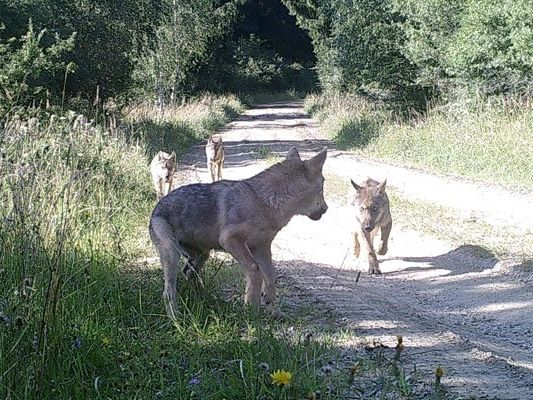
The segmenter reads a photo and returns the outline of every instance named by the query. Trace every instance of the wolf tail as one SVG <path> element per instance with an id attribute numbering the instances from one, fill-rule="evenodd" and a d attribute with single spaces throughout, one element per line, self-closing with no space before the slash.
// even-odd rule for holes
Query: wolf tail
<path id="1" fill-rule="evenodd" d="M 165 300 L 165 304 L 168 314 L 173 317 L 177 309 L 176 292 L 177 272 L 181 254 L 176 242 L 172 228 L 168 222 L 164 218 L 157 216 L 152 216 L 149 227 L 149 231 L 151 239 L 158 251 L 160 258 L 162 268 L 164 272 L 165 283 L 163 295 Z"/>

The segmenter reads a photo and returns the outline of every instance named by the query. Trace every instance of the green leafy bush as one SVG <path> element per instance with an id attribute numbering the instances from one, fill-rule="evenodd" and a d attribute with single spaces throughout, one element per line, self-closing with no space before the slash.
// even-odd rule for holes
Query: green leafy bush
<path id="1" fill-rule="evenodd" d="M 68 39 L 62 40 L 56 35 L 52 43 L 48 45 L 44 44 L 46 30 L 42 30 L 38 33 L 34 31 L 33 25 L 30 20 L 27 32 L 18 40 L 14 38 L 4 41 L 0 41 L 0 118 L 17 107 L 22 107 L 28 104 L 30 100 L 42 99 L 43 87 L 38 85 L 38 79 L 45 73 L 68 68 L 60 59 L 63 53 L 72 50 L 74 43 L 74 34 Z"/>

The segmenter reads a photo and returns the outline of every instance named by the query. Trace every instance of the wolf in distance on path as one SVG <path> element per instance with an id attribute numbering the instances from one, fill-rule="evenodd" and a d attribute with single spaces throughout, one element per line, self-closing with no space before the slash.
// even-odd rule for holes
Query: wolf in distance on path
<path id="1" fill-rule="evenodd" d="M 214 182 L 222 179 L 222 172 L 224 161 L 225 155 L 223 145 L 222 136 L 215 136 L 211 135 L 208 139 L 205 149 L 207 160 L 207 166 L 209 175 L 211 176 L 212 182 Z"/>
<path id="2" fill-rule="evenodd" d="M 153 184 L 156 191 L 157 197 L 159 199 L 168 194 L 172 190 L 173 178 L 176 168 L 176 154 L 173 152 L 169 154 L 160 150 L 151 161 L 150 168 Z"/>
<path id="3" fill-rule="evenodd" d="M 360 185 L 351 180 L 352 185 L 355 189 L 355 193 L 351 199 L 351 203 L 355 209 L 356 217 L 354 235 L 354 245 L 353 249 L 356 257 L 359 257 L 362 248 L 368 259 L 369 267 L 368 274 L 381 274 L 376 254 L 373 243 L 374 236 L 380 231 L 381 235 L 378 251 L 378 255 L 385 255 L 388 250 L 388 241 L 392 226 L 392 219 L 390 211 L 390 206 L 388 197 L 385 191 L 386 187 L 386 179 L 380 183 L 370 178 Z"/>
<path id="4" fill-rule="evenodd" d="M 178 309 L 176 298 L 177 294 L 176 283 L 180 258 L 185 257 L 183 272 L 187 277 L 198 281 L 201 268 L 208 258 L 211 249 L 223 250 L 231 254 L 243 269 L 246 283 L 244 302 L 259 308 L 263 302 L 268 312 L 273 312 L 276 296 L 276 274 L 272 263 L 271 244 L 276 235 L 290 220 L 294 215 L 303 215 L 318 221 L 328 208 L 323 195 L 324 179 L 322 169 L 327 156 L 326 148 L 308 160 L 302 160 L 296 148 L 292 147 L 288 152 L 286 159 L 250 178 L 238 181 L 222 180 L 211 183 L 197 183 L 179 187 L 160 200 L 152 212 L 149 229 L 150 236 L 159 254 L 164 274 L 164 289 L 163 294 L 167 312 L 172 318 Z"/>

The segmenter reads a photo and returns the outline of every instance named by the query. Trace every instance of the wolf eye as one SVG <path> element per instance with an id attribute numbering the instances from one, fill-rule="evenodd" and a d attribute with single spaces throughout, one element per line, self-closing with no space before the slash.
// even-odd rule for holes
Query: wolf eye
<path id="1" fill-rule="evenodd" d="M 379 209 L 375 206 L 373 206 L 370 208 L 372 212 L 375 212 Z"/>
<path id="2" fill-rule="evenodd" d="M 360 207 L 360 211 L 365 211 L 365 207 L 361 206 L 363 207 Z"/>

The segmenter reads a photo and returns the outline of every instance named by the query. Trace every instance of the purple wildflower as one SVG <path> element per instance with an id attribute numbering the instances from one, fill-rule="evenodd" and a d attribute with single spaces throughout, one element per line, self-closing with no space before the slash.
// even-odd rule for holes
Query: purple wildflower
<path id="1" fill-rule="evenodd" d="M 192 375 L 192 376 L 188 382 L 189 386 L 196 386 L 200 384 L 201 382 L 200 376 L 198 375 Z"/>
<path id="2" fill-rule="evenodd" d="M 76 337 L 74 340 L 73 344 L 73 348 L 77 349 L 78 350 L 80 349 L 82 345 L 82 341 L 80 337 Z"/>

